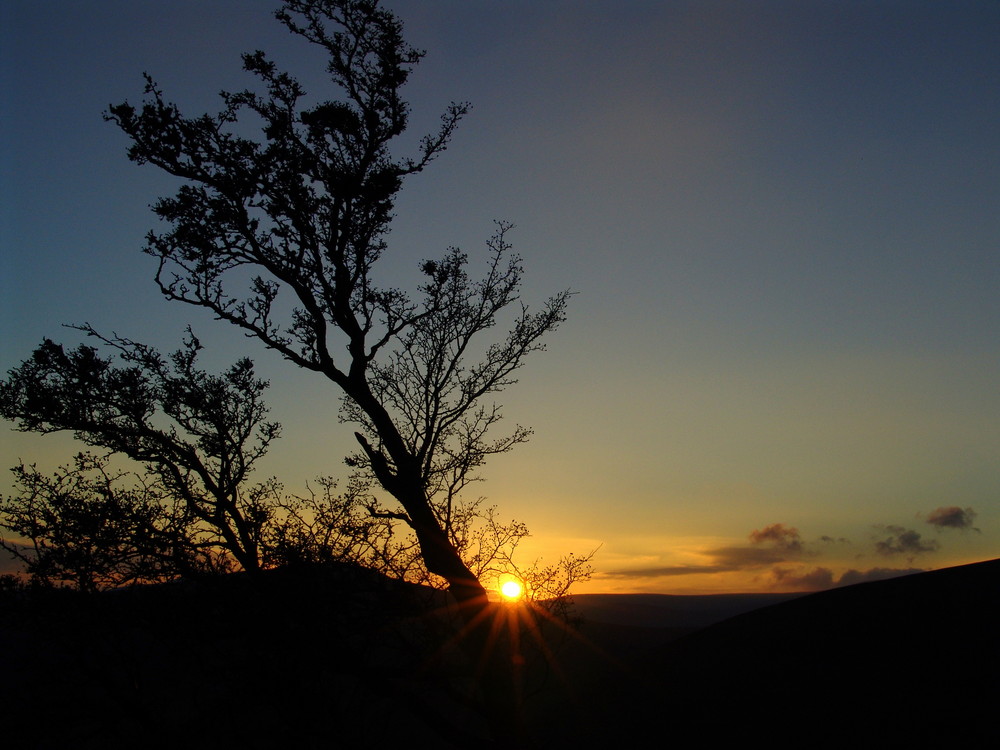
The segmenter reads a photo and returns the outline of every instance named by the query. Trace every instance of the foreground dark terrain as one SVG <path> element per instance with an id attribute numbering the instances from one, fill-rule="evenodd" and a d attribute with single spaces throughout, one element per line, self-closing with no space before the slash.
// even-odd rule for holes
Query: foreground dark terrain
<path id="1" fill-rule="evenodd" d="M 272 571 L 256 586 L 240 576 L 83 596 L 69 592 L 6 592 L 0 604 L 0 728 L 7 747 L 242 747 L 393 747 L 399 745 L 488 748 L 499 718 L 476 684 L 476 663 L 464 651 L 442 595 L 348 568 Z M 577 612 L 585 618 L 578 631 L 546 630 L 547 659 L 525 637 L 524 708 L 528 747 L 632 747 L 693 742 L 711 747 L 762 739 L 774 746 L 880 747 L 940 741 L 951 747 L 994 747 L 1000 736 L 993 713 L 1000 693 L 1000 658 L 995 611 L 1000 608 L 1000 560 L 800 596 L 665 597 L 637 596 L 581 596 Z"/>
<path id="2" fill-rule="evenodd" d="M 1000 609 L 1000 559 L 817 593 L 748 612 L 646 651 L 629 663 L 633 679 L 617 679 L 605 672 L 604 695 L 596 691 L 578 701 L 578 715 L 589 718 L 562 736 L 565 743 L 578 738 L 587 746 L 605 746 L 626 735 L 638 743 L 646 729 L 665 739 L 678 738 L 712 747 L 761 742 L 778 747 L 999 747 L 1000 725 L 996 711 L 1000 696 L 1000 636 L 996 614 Z M 611 687 L 612 682 L 631 685 L 634 689 Z"/>

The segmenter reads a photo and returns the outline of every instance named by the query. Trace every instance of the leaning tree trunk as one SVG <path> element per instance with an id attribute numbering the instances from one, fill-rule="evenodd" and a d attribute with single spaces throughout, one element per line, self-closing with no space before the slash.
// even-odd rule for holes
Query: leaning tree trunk
<path id="1" fill-rule="evenodd" d="M 418 540 L 425 565 L 428 571 L 446 580 L 449 591 L 459 605 L 462 618 L 467 624 L 482 620 L 489 607 L 489 600 L 486 590 L 465 562 L 434 514 L 419 478 L 407 478 L 397 475 L 393 494 L 407 512 Z"/>
<path id="2" fill-rule="evenodd" d="M 520 686 L 521 670 L 516 660 L 521 656 L 511 647 L 519 640 L 521 623 L 519 619 L 501 611 L 501 606 L 489 600 L 486 590 L 463 560 L 434 515 L 420 488 L 418 496 L 423 502 L 403 503 L 413 523 L 427 570 L 447 580 L 449 592 L 457 602 L 463 627 L 459 638 L 470 664 L 474 688 L 479 694 L 481 708 L 496 742 L 503 747 L 515 750 L 524 746 L 524 708 Z"/>
<path id="3" fill-rule="evenodd" d="M 381 450 L 371 445 L 364 435 L 356 431 L 355 436 L 368 458 L 371 471 L 382 487 L 401 504 L 417 537 L 423 559 L 428 571 L 446 580 L 451 594 L 460 605 L 463 619 L 468 623 L 482 618 L 488 608 L 489 602 L 485 589 L 463 560 L 434 513 L 426 493 L 421 462 L 409 449 L 385 408 L 372 394 L 359 366 L 356 376 L 342 382 L 342 387 L 367 414 L 394 466 L 390 466 L 389 461 Z"/>
<path id="4" fill-rule="evenodd" d="M 398 501 L 405 511 L 417 537 L 424 563 L 428 571 L 447 581 L 449 592 L 457 603 L 462 624 L 460 640 L 472 670 L 473 686 L 479 693 L 483 712 L 497 741 L 507 748 L 521 748 L 523 728 L 520 722 L 511 723 L 509 718 L 523 716 L 523 708 L 518 684 L 519 671 L 512 658 L 511 639 L 519 636 L 510 630 L 521 626 L 519 621 L 503 617 L 496 604 L 491 602 L 484 587 L 462 558 L 436 516 L 426 492 L 421 463 L 409 450 L 382 404 L 372 397 L 365 382 L 351 394 L 371 418 L 385 450 L 392 459 L 392 467 L 383 451 L 371 445 L 363 435 L 356 432 L 355 436 L 368 458 L 371 471 L 382 487 Z"/>

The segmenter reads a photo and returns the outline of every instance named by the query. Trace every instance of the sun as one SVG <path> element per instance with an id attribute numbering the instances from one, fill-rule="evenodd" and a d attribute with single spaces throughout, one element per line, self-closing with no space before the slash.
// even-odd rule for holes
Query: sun
<path id="1" fill-rule="evenodd" d="M 505 599 L 513 601 L 521 598 L 523 591 L 523 586 L 517 580 L 509 580 L 502 584 L 500 591 L 502 595 Z"/>

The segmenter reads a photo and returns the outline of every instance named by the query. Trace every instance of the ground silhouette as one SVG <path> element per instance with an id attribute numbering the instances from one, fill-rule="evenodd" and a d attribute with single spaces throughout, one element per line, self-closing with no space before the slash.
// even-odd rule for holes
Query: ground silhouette
<path id="1" fill-rule="evenodd" d="M 0 598 L 0 702 L 11 747 L 295 747 L 392 746 L 489 747 L 495 733 L 476 699 L 475 669 L 455 639 L 461 623 L 441 615 L 447 594 L 393 581 L 351 565 L 272 570 L 256 585 L 242 575 L 100 593 L 7 591 Z M 579 611 L 590 618 L 568 634 L 553 630 L 554 662 L 525 695 L 526 747 L 636 747 L 651 743 L 697 742 L 710 748 L 762 737 L 780 745 L 873 747 L 940 742 L 956 747 L 994 746 L 998 736 L 992 712 L 997 700 L 1000 657 L 994 615 L 1000 596 L 1000 560 L 794 597 L 582 597 Z"/>
<path id="2" fill-rule="evenodd" d="M 953 747 L 996 747 L 1000 736 L 995 710 L 1000 693 L 1000 646 L 995 613 L 1000 610 L 1000 559 L 816 593 L 747 612 L 648 649 L 619 668 L 606 668 L 595 681 L 606 689 L 582 693 L 573 712 L 582 718 L 577 726 L 561 730 L 562 741 L 597 747 L 627 741 L 639 742 L 653 733 L 665 740 L 687 740 L 711 747 L 762 739 L 780 746 L 839 747 L 927 746 L 930 741 Z"/>

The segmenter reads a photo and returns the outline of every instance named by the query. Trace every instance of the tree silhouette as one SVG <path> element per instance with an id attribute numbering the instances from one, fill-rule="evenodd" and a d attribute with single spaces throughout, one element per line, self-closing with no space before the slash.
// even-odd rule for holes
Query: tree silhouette
<path id="1" fill-rule="evenodd" d="M 268 384 L 256 377 L 250 360 L 242 359 L 220 375 L 210 375 L 196 366 L 200 343 L 189 331 L 182 347 L 167 359 L 151 347 L 120 337 L 104 338 L 87 325 L 81 329 L 117 349 L 124 367 L 100 356 L 96 347 L 80 346 L 70 352 L 48 339 L 0 385 L 0 415 L 17 423 L 20 430 L 39 432 L 71 431 L 86 444 L 122 454 L 146 466 L 153 478 L 149 490 L 177 506 L 168 516 L 149 517 L 135 529 L 136 540 L 123 539 L 123 544 L 143 547 L 138 538 L 147 533 L 146 552 L 155 556 L 154 547 L 168 544 L 179 573 L 205 567 L 196 560 L 211 548 L 223 548 L 249 573 L 261 569 L 261 536 L 274 510 L 274 483 L 249 484 L 250 472 L 280 432 L 279 424 L 266 421 L 267 409 L 261 397 Z M 78 526 L 87 512 L 97 524 L 103 511 L 118 508 L 110 478 L 84 480 L 85 469 L 104 471 L 92 462 L 85 467 L 77 463 L 76 471 L 62 471 L 63 484 L 74 478 L 73 503 L 52 518 L 66 518 L 71 506 Z M 51 486 L 46 494 L 59 506 L 59 492 Z M 43 488 L 38 482 L 21 483 L 29 492 Z M 31 480 L 31 474 L 20 471 L 20 480 Z M 106 501 L 86 504 L 88 497 Z"/>
<path id="2" fill-rule="evenodd" d="M 348 461 L 384 488 L 401 506 L 392 514 L 414 529 L 427 570 L 446 580 L 453 595 L 473 613 L 487 606 L 486 591 L 458 551 L 453 534 L 456 498 L 488 456 L 506 451 L 528 438 L 520 426 L 504 438 L 487 437 L 502 415 L 488 398 L 508 386 L 527 355 L 542 348 L 541 339 L 563 320 L 569 293 L 555 294 L 536 313 L 519 302 L 522 265 L 505 238 L 510 227 L 503 223 L 491 241 L 487 275 L 475 281 L 466 273 L 467 257 L 454 249 L 437 261 L 424 261 L 418 300 L 398 289 L 377 286 L 372 270 L 384 253 L 393 202 L 405 178 L 421 171 L 444 150 L 469 105 L 453 103 L 443 115 L 440 130 L 423 138 L 416 156 L 395 160 L 389 146 L 406 129 L 409 109 L 399 92 L 422 55 L 403 40 L 400 20 L 373 0 L 288 0 L 275 16 L 292 32 L 328 54 L 327 72 L 342 98 L 306 107 L 302 85 L 259 51 L 243 56 L 244 68 L 263 83 L 265 91 L 221 92 L 221 111 L 186 118 L 148 76 L 142 107 L 121 103 L 105 115 L 130 137 L 129 158 L 140 164 L 149 163 L 185 181 L 175 196 L 159 199 L 153 211 L 172 226 L 165 234 L 149 233 L 145 251 L 160 260 L 156 279 L 165 297 L 207 309 L 297 365 L 327 377 L 343 394 L 343 418 L 358 425 L 360 451 Z M 508 330 L 483 347 L 479 341 L 499 324 L 509 314 Z M 260 140 L 248 138 L 245 121 L 263 125 Z M 473 361 L 473 350 L 486 351 Z"/>
<path id="3" fill-rule="evenodd" d="M 33 581 L 46 585 L 70 585 L 82 591 L 91 591 L 135 582 L 154 581 L 177 574 L 181 563 L 192 564 L 192 559 L 178 561 L 176 539 L 186 536 L 185 517 L 171 514 L 156 487 L 144 482 L 129 482 L 125 472 L 110 470 L 106 458 L 83 453 L 75 456 L 72 465 L 61 467 L 51 475 L 42 473 L 34 466 L 19 465 L 13 468 L 18 494 L 0 499 L 0 526 L 28 541 L 26 545 L 0 537 L 0 546 L 24 563 Z"/>
<path id="4" fill-rule="evenodd" d="M 253 468 L 279 433 L 279 424 L 265 421 L 268 410 L 262 398 L 268 384 L 255 377 L 252 363 L 245 358 L 217 376 L 196 367 L 200 344 L 190 331 L 182 348 L 166 359 L 151 347 L 117 336 L 107 339 L 87 325 L 79 328 L 117 349 L 123 366 L 101 356 L 95 347 L 82 346 L 70 351 L 48 339 L 0 384 L 0 415 L 17 423 L 19 430 L 46 433 L 70 430 L 86 444 L 132 458 L 144 466 L 143 473 L 112 469 L 106 457 L 83 453 L 50 476 L 22 463 L 12 469 L 20 492 L 0 499 L 0 527 L 28 540 L 28 546 L 0 538 L 0 545 L 26 564 L 29 575 L 40 584 L 67 582 L 83 590 L 182 576 L 194 577 L 239 567 L 252 574 L 273 566 L 351 561 L 396 578 L 422 581 L 427 577 L 414 553 L 415 542 L 397 533 L 398 520 L 375 503 L 364 481 L 352 480 L 343 493 L 332 478 L 320 478 L 305 498 L 289 494 L 275 477 L 251 483 Z"/>

